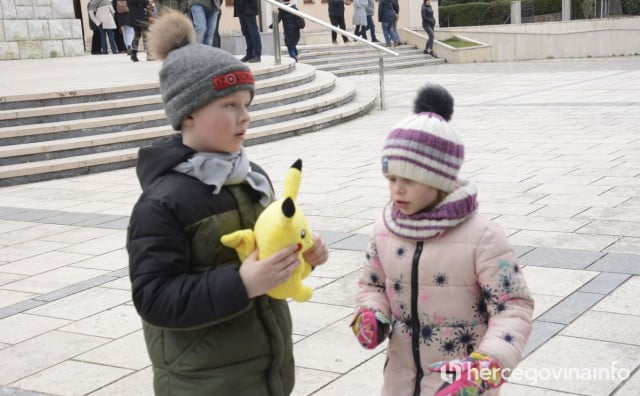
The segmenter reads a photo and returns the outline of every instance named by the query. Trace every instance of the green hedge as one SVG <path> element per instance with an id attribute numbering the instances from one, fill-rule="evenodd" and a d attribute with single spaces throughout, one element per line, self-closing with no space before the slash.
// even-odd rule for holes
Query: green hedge
<path id="1" fill-rule="evenodd" d="M 636 15 L 640 15 L 640 0 L 622 0 L 622 9 L 624 14 Z"/>
<path id="2" fill-rule="evenodd" d="M 489 3 L 477 2 L 439 7 L 439 18 L 440 26 L 444 27 L 451 26 L 467 26 L 486 25 L 503 24 L 510 15 L 510 0 L 496 0 Z"/>
<path id="3" fill-rule="evenodd" d="M 511 0 L 490 0 L 487 2 L 475 0 L 453 0 L 447 0 L 440 3 L 445 5 L 439 5 L 439 12 L 440 26 L 467 26 L 484 25 L 503 24 L 510 15 L 510 4 Z M 534 0 L 534 9 L 535 15 L 540 15 L 561 12 L 561 0 Z M 640 0 L 625 0 L 630 1 L 640 2 Z"/>

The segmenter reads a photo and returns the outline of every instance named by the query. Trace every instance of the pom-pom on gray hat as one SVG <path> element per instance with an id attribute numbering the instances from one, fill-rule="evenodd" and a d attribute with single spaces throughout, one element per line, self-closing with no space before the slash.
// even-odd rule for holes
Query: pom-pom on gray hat
<path id="1" fill-rule="evenodd" d="M 227 52 L 214 47 L 194 43 L 195 35 L 192 23 L 184 14 L 175 11 L 167 10 L 151 25 L 149 33 L 149 46 L 152 56 L 164 61 L 159 73 L 160 89 L 168 119 L 175 130 L 180 130 L 182 121 L 194 112 L 215 100 L 241 90 L 250 91 L 252 99 L 255 93 L 254 77 L 249 68 L 237 58 Z"/>

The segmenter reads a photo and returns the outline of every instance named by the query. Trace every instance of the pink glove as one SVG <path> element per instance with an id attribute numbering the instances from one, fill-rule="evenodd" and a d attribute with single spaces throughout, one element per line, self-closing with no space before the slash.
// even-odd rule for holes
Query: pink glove
<path id="1" fill-rule="evenodd" d="M 429 366 L 430 371 L 445 374 L 454 374 L 454 379 L 451 383 L 445 382 L 433 396 L 472 396 L 481 395 L 490 389 L 499 387 L 504 381 L 501 375 L 498 362 L 494 359 L 486 355 L 474 351 L 470 356 L 462 360 L 458 359 L 446 362 L 438 362 L 434 363 Z"/>
<path id="2" fill-rule="evenodd" d="M 356 314 L 356 315 L 350 325 L 354 334 L 362 346 L 368 349 L 373 349 L 385 340 L 389 333 L 389 320 L 380 312 L 360 307 Z"/>

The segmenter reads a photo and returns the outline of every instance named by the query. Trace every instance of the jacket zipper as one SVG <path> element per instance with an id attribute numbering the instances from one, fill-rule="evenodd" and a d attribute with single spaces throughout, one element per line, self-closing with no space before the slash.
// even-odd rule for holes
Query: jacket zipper
<path id="1" fill-rule="evenodd" d="M 423 246 L 423 241 L 418 241 L 413 257 L 411 273 L 411 306 L 412 328 L 412 347 L 414 363 L 416 367 L 416 377 L 413 395 L 418 396 L 421 394 L 420 384 L 424 374 L 420 361 L 419 343 L 420 329 L 420 324 L 417 305 L 418 303 L 418 276 L 419 262 Z"/>

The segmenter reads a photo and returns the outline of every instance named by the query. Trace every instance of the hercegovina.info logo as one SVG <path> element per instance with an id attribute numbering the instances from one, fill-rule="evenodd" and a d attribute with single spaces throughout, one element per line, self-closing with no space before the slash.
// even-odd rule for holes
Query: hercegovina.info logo
<path id="1" fill-rule="evenodd" d="M 571 381 L 607 381 L 612 380 L 623 381 L 629 379 L 631 372 L 628 368 L 617 367 L 619 363 L 614 361 L 609 367 L 580 368 L 574 367 L 549 367 L 533 368 L 497 369 L 501 375 L 503 379 L 534 386 L 539 382 L 551 380 L 562 381 L 566 380 Z M 486 368 L 471 368 L 467 371 L 461 371 L 460 368 L 453 369 L 443 367 L 440 372 L 440 376 L 443 381 L 451 383 L 464 376 L 471 382 L 475 382 L 479 379 L 485 381 L 494 381 L 496 376 L 496 369 Z"/>

